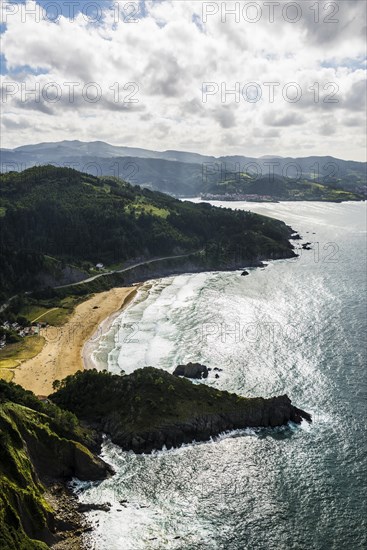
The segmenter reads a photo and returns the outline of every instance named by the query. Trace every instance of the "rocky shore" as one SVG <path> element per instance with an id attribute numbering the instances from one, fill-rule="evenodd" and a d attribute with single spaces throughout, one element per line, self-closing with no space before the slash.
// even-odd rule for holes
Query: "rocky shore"
<path id="1" fill-rule="evenodd" d="M 300 424 L 303 419 L 311 421 L 310 415 L 304 411 L 293 406 L 288 396 L 284 395 L 267 399 L 254 399 L 247 410 L 238 409 L 224 413 L 217 413 L 202 415 L 196 415 L 184 422 L 179 422 L 171 425 L 167 424 L 145 432 L 121 434 L 118 430 L 115 434 L 114 428 L 111 424 L 111 437 L 113 441 L 125 450 L 132 450 L 136 453 L 149 453 L 156 449 L 179 447 L 183 444 L 195 441 L 207 441 L 211 438 L 227 431 L 252 427 L 264 428 L 281 426 L 285 425 L 290 421 Z"/>
<path id="2" fill-rule="evenodd" d="M 0 381 L 0 549 L 5 550 L 20 548 L 30 550 L 45 550 L 50 547 L 60 550 L 79 550 L 81 535 L 90 528 L 81 514 L 92 507 L 78 504 L 67 488 L 66 482 L 73 477 L 89 481 L 99 481 L 114 474 L 112 468 L 98 457 L 103 433 L 123 449 L 141 453 L 148 453 L 157 449 L 178 447 L 184 443 L 206 440 L 228 430 L 251 427 L 277 427 L 291 422 L 311 421 L 310 415 L 294 406 L 286 395 L 269 398 L 246 398 L 210 387 L 204 384 L 195 384 L 181 376 L 171 374 L 161 369 L 146 367 L 126 376 L 116 376 L 94 370 L 81 371 L 64 379 L 58 391 L 42 402 L 30 392 L 14 384 Z M 202 364 L 180 365 L 180 371 L 187 375 L 200 376 L 208 370 Z"/>
<path id="3" fill-rule="evenodd" d="M 127 376 L 116 376 L 104 372 L 86 371 L 66 380 L 63 387 L 51 397 L 58 406 L 71 411 L 82 421 L 86 422 L 100 433 L 106 433 L 113 442 L 125 450 L 132 450 L 136 453 L 148 453 L 157 449 L 177 447 L 185 443 L 196 441 L 205 441 L 225 431 L 250 427 L 273 427 L 285 425 L 290 421 L 299 423 L 304 419 L 311 422 L 310 415 L 293 405 L 287 395 L 268 398 L 246 398 L 210 387 L 203 384 L 195 384 L 181 377 L 156 368 L 148 367 L 138 370 Z M 179 371 L 196 377 L 204 372 L 200 365 L 191 364 L 180 367 Z"/>
<path id="4" fill-rule="evenodd" d="M 113 469 L 96 455 L 100 449 L 97 433 L 82 427 L 74 416 L 50 403 L 40 401 L 31 392 L 27 392 L 19 386 L 0 381 L 0 550 L 43 550 L 52 547 L 62 550 L 78 549 L 80 535 L 87 527 L 77 509 L 76 502 L 67 490 L 65 483 L 74 476 L 80 479 L 95 481 L 102 480 L 113 474 Z"/>

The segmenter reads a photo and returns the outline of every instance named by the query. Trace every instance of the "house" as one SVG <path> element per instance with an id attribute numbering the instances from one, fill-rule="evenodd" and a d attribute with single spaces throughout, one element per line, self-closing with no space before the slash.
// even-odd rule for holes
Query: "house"
<path id="1" fill-rule="evenodd" d="M 100 270 L 104 268 L 104 264 L 102 263 L 98 263 L 97 265 L 96 263 L 96 268 Z"/>

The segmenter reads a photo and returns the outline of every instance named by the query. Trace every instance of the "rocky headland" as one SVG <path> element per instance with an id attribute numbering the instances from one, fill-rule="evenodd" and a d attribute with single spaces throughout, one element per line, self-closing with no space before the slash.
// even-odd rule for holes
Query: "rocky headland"
<path id="1" fill-rule="evenodd" d="M 290 421 L 299 423 L 304 419 L 311 421 L 310 415 L 294 406 L 286 395 L 269 398 L 246 398 L 191 381 L 157 368 L 148 367 L 136 371 L 129 375 L 118 376 L 94 370 L 82 371 L 63 380 L 57 392 L 42 401 L 30 392 L 15 384 L 0 381 L 0 549 L 5 550 L 21 549 L 42 550 L 53 547 L 57 550 L 80 549 L 80 535 L 89 528 L 81 513 L 85 511 L 68 491 L 66 482 L 73 477 L 93 481 L 103 480 L 114 473 L 111 467 L 98 457 L 104 433 L 123 449 L 146 454 L 156 449 L 178 447 L 184 443 L 208 440 L 224 431 L 249 427 L 273 427 L 285 425 Z M 180 366 L 184 373 L 200 375 L 209 370 L 198 363 Z"/>
<path id="2" fill-rule="evenodd" d="M 116 376 L 106 372 L 86 371 L 66 379 L 61 388 L 50 397 L 57 405 L 74 413 L 81 421 L 85 422 L 98 432 L 107 434 L 113 442 L 125 450 L 132 450 L 137 453 L 148 453 L 155 449 L 170 448 L 194 441 L 205 441 L 225 431 L 250 427 L 273 427 L 285 425 L 290 421 L 300 423 L 302 419 L 311 420 L 310 415 L 294 406 L 287 395 L 278 396 L 266 399 L 262 398 L 246 398 L 210 387 L 204 384 L 195 384 L 176 374 L 190 375 L 195 379 L 207 374 L 207 367 L 193 363 L 177 368 L 174 376 L 163 370 L 150 367 L 139 369 L 127 376 Z"/>

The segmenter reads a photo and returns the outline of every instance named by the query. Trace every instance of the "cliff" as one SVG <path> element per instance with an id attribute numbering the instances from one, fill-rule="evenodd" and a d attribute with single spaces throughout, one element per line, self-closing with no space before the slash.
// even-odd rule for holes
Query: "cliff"
<path id="1" fill-rule="evenodd" d="M 137 453 L 150 452 L 154 449 L 177 447 L 183 443 L 202 440 L 207 440 L 223 431 L 249 427 L 272 427 L 284 425 L 291 421 L 299 424 L 303 419 L 312 420 L 308 414 L 294 406 L 286 395 L 266 399 L 262 398 L 246 398 L 210 387 L 203 384 L 195 384 L 185 379 L 174 376 L 160 369 L 148 367 L 137 371 L 127 376 L 116 376 L 105 372 L 89 371 L 80 372 L 64 381 L 62 387 L 50 397 L 57 405 L 72 412 L 80 419 L 87 422 L 99 431 L 109 434 L 112 441 L 126 450 L 132 450 Z"/>
<path id="2" fill-rule="evenodd" d="M 51 396 L 52 401 L 41 402 L 31 393 L 14 384 L 0 381 L 0 549 L 5 550 L 44 550 L 60 541 L 66 541 L 66 548 L 73 547 L 72 537 L 83 529 L 76 506 L 62 483 L 74 476 L 82 480 L 100 481 L 113 473 L 111 468 L 93 453 L 99 452 L 102 433 L 107 433 L 113 442 L 125 449 L 141 453 L 156 449 L 176 447 L 184 443 L 208 439 L 224 431 L 248 427 L 273 427 L 283 425 L 290 421 L 300 423 L 303 419 L 312 420 L 308 414 L 294 406 L 286 395 L 270 398 L 246 398 L 178 377 L 156 368 L 149 367 L 136 371 L 128 376 L 114 376 L 106 372 L 84 371 L 65 379 L 56 393 Z M 85 429 L 77 418 L 90 426 Z"/>
<path id="3" fill-rule="evenodd" d="M 58 541 L 64 539 L 73 527 L 56 514 L 49 501 L 46 489 L 59 480 L 64 481 L 74 476 L 84 480 L 100 480 L 111 474 L 111 468 L 89 450 L 98 449 L 94 433 L 82 428 L 74 417 L 51 404 L 43 404 L 32 394 L 15 385 L 0 381 L 0 549 L 5 550 L 43 550 Z"/>

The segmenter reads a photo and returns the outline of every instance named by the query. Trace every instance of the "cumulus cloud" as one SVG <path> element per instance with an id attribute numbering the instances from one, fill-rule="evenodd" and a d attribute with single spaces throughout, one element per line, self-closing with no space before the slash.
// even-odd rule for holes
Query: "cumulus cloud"
<path id="1" fill-rule="evenodd" d="M 71 20 L 64 11 L 56 22 L 41 16 L 38 21 L 30 15 L 25 19 L 21 9 L 2 9 L 7 27 L 1 38 L 7 71 L 2 77 L 3 147 L 12 147 L 31 142 L 63 139 L 106 140 L 114 144 L 156 149 L 187 149 L 214 155 L 244 154 L 259 156 L 269 154 L 286 156 L 324 154 L 359 160 L 365 160 L 365 82 L 366 66 L 364 29 L 366 25 L 365 5 L 358 0 L 326 1 L 304 0 L 292 3 L 281 0 L 271 13 L 267 3 L 258 0 L 259 11 L 247 9 L 248 2 L 213 2 L 214 13 L 206 13 L 205 3 L 191 0 L 161 2 L 150 0 L 130 4 L 100 1 L 102 17 L 94 23 L 79 8 Z M 54 100 L 52 82 L 59 87 L 62 96 Z M 203 83 L 211 83 L 211 93 L 203 96 Z M 237 14 L 229 13 L 235 4 L 240 6 Z M 38 86 L 40 96 L 30 93 Z M 27 5 L 34 8 L 34 1 L 27 0 Z M 299 8 L 286 8 L 295 3 Z M 12 3 L 5 0 L 4 7 Z"/>
<path id="2" fill-rule="evenodd" d="M 214 119 L 219 123 L 222 128 L 227 129 L 234 127 L 236 125 L 236 121 L 235 116 L 232 110 L 227 106 L 222 106 L 215 110 L 214 115 Z"/>
<path id="3" fill-rule="evenodd" d="M 306 121 L 305 117 L 297 113 L 290 113 L 274 117 L 273 113 L 269 113 L 263 118 L 266 125 L 277 127 L 285 127 L 304 124 Z"/>

